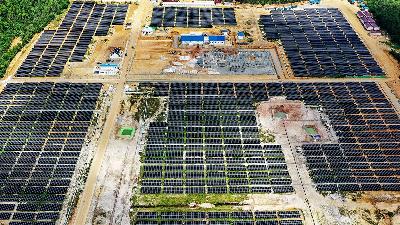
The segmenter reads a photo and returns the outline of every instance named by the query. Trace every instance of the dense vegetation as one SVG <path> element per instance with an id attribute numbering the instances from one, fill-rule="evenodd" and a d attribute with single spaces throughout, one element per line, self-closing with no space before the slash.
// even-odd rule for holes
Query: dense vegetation
<path id="1" fill-rule="evenodd" d="M 368 5 L 369 9 L 372 13 L 380 26 L 385 30 L 386 30 L 390 37 L 393 43 L 392 48 L 393 48 L 392 53 L 396 58 L 400 61 L 400 21 L 400 0 L 368 0 Z"/>
<path id="2" fill-rule="evenodd" d="M 239 2 L 244 3 L 255 4 L 259 4 L 263 5 L 268 4 L 282 4 L 291 3 L 300 2 L 304 0 L 239 0 Z"/>
<path id="3" fill-rule="evenodd" d="M 0 4 L 0 77 L 3 76 L 9 64 L 14 57 L 21 49 L 32 38 L 34 34 L 39 32 L 52 20 L 65 9 L 68 8 L 69 0 L 2 0 Z M 18 38 L 21 40 L 12 44 L 14 39 Z"/>

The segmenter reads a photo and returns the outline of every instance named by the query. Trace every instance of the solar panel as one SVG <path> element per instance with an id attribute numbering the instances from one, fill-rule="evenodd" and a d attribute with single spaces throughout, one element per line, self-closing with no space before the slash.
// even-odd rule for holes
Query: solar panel
<path id="1" fill-rule="evenodd" d="M 304 9 L 304 11 L 290 11 L 272 10 L 270 15 L 261 16 L 259 24 L 264 33 L 265 37 L 270 40 L 275 40 L 280 39 L 286 52 L 294 74 L 299 77 L 341 77 L 346 76 L 350 77 L 357 76 L 384 76 L 384 72 L 372 57 L 369 52 L 348 23 L 339 10 L 335 9 L 324 11 L 327 9 L 316 11 L 309 9 Z M 308 17 L 303 15 L 309 15 Z"/>
<path id="2" fill-rule="evenodd" d="M 65 196 L 69 187 L 87 130 L 91 123 L 96 104 L 92 104 L 84 99 L 88 97 L 96 102 L 103 84 L 88 84 L 52 83 L 44 82 L 42 83 L 17 83 L 7 84 L 0 94 L 2 99 L 10 99 L 10 101 L 0 103 L 0 107 L 6 107 L 10 109 L 3 114 L 0 126 L 9 130 L 10 135 L 2 138 L 7 142 L 3 143 L 3 151 L 0 155 L 0 164 L 5 168 L 1 171 L 7 171 L 7 175 L 0 174 L 2 181 L 0 185 L 0 220 L 10 220 L 10 224 L 15 222 L 28 223 L 33 220 L 39 223 L 52 223 L 58 219 Z M 86 105 L 84 109 L 79 108 L 71 109 L 67 105 L 79 105 Z M 83 130 L 69 130 L 70 126 L 78 126 L 84 128 Z M 18 118 L 14 116 L 17 111 L 20 116 Z M 61 129 L 65 123 L 67 130 Z M 12 117 L 13 122 L 9 123 Z"/>
<path id="3" fill-rule="evenodd" d="M 68 61 L 73 62 L 82 62 L 92 39 L 94 35 L 99 36 L 107 36 L 110 25 L 123 25 L 128 8 L 126 4 L 113 5 L 115 4 L 97 4 L 90 2 L 86 2 L 81 4 L 75 4 L 73 3 L 57 30 L 44 31 L 37 42 L 34 47 L 16 73 L 16 77 L 56 77 L 61 75 L 65 65 Z"/>
<path id="4" fill-rule="evenodd" d="M 236 18 L 235 13 L 233 8 L 224 8 L 225 11 L 223 11 L 223 8 L 201 8 L 179 7 L 154 7 L 152 17 L 151 26 L 162 27 L 205 27 L 203 28 L 210 27 L 214 25 L 236 25 Z M 224 12 L 227 12 L 224 19 Z"/>
<path id="5" fill-rule="evenodd" d="M 258 224 L 303 224 L 301 212 L 296 210 L 290 211 L 234 211 L 230 212 L 218 211 L 200 212 L 202 211 L 190 212 L 158 212 L 138 211 L 134 217 L 135 224 L 159 224 L 156 222 L 161 221 L 161 224 L 211 224 L 215 225 L 238 224 L 246 224 L 250 225 L 255 223 Z"/>
<path id="6" fill-rule="evenodd" d="M 281 177 L 289 178 L 276 183 L 272 182 L 257 183 L 255 187 L 250 187 L 248 177 L 255 171 L 269 170 L 267 166 L 286 162 L 275 160 L 266 161 L 262 152 L 251 154 L 246 150 L 246 154 L 259 160 L 249 161 L 250 166 L 245 166 L 246 161 L 242 150 L 242 145 L 262 149 L 258 138 L 258 129 L 252 101 L 245 99 L 248 97 L 232 98 L 223 95 L 218 98 L 218 85 L 208 84 L 202 84 L 195 86 L 188 84 L 171 84 L 170 88 L 165 87 L 161 88 L 169 91 L 170 98 L 169 105 L 169 111 L 167 117 L 168 122 L 162 125 L 167 127 L 168 132 L 154 132 L 158 125 L 150 123 L 148 142 L 150 142 L 144 153 L 148 163 L 143 168 L 143 175 L 142 179 L 145 184 L 156 176 L 161 178 L 161 173 L 149 169 L 155 168 L 152 160 L 161 159 L 164 155 L 169 166 L 164 169 L 157 169 L 157 171 L 165 171 L 163 176 L 165 188 L 167 180 L 168 185 L 173 184 L 169 179 L 179 179 L 185 187 L 184 193 L 248 193 L 253 190 L 258 193 L 272 192 L 271 185 L 290 185 L 290 179 L 285 167 L 276 166 L 272 168 L 278 171 L 286 171 L 286 173 L 281 173 Z M 197 109 L 186 111 L 174 107 L 182 104 L 207 106 L 212 111 Z M 237 95 L 252 96 L 248 85 L 237 84 Z M 220 109 L 220 105 L 242 105 L 236 112 Z M 171 192 L 170 188 L 166 189 L 159 188 L 160 193 Z M 270 147 L 281 153 L 280 146 Z M 263 179 L 270 179 L 267 171 Z M 166 147 L 154 148 L 158 145 L 164 145 L 167 143 Z M 215 123 L 207 123 L 202 121 L 218 121 Z M 287 193 L 293 189 L 281 189 Z M 145 188 L 141 190 L 149 193 L 149 189 Z M 236 125 L 243 124 L 242 130 Z M 264 167 L 254 165 L 262 163 Z M 164 139 L 168 141 L 162 142 L 157 142 Z M 221 166 L 227 163 L 227 168 Z M 225 98 L 229 101 L 220 101 Z M 155 88 L 155 93 L 160 92 Z M 199 90 L 203 89 L 203 95 Z M 181 98 L 185 99 L 183 104 Z M 224 147 L 221 146 L 224 141 Z"/>

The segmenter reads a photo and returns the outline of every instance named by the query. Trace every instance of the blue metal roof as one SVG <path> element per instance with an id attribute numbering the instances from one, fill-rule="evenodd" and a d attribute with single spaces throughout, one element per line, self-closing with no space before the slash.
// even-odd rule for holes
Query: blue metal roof
<path id="1" fill-rule="evenodd" d="M 244 32 L 239 32 L 238 31 L 237 36 L 243 36 L 244 38 L 244 35 L 245 37 Z"/>
<path id="2" fill-rule="evenodd" d="M 184 42 L 195 42 L 202 41 L 200 42 L 204 41 L 204 36 L 202 35 L 182 35 L 181 37 L 181 41 Z"/>
<path id="3" fill-rule="evenodd" d="M 213 41 L 225 41 L 225 36 L 221 35 L 212 35 L 214 36 L 209 36 L 209 40 L 210 42 Z"/>

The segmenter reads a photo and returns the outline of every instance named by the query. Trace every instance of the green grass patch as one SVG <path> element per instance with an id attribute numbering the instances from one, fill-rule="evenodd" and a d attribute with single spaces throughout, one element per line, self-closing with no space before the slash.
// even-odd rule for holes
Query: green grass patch
<path id="1" fill-rule="evenodd" d="M 198 204 L 205 203 L 210 203 L 214 205 L 224 205 L 237 204 L 247 199 L 247 194 L 141 194 L 134 197 L 132 203 L 133 207 L 179 207 L 186 206 L 194 202 Z"/>
<path id="2" fill-rule="evenodd" d="M 318 133 L 315 128 L 316 127 L 305 126 L 307 127 L 304 127 L 305 130 L 308 135 L 318 135 Z"/>
<path id="3" fill-rule="evenodd" d="M 138 108 L 135 114 L 134 113 L 134 118 L 137 122 L 138 121 L 141 119 L 145 120 L 146 119 L 153 117 L 157 112 L 160 106 L 161 106 L 161 102 L 159 98 L 153 97 L 144 97 L 139 99 Z"/>
<path id="4" fill-rule="evenodd" d="M 129 127 L 121 127 L 118 134 L 119 134 L 120 137 L 129 138 L 129 139 L 133 138 L 134 134 L 135 136 L 135 130 L 136 132 L 135 128 Z"/>

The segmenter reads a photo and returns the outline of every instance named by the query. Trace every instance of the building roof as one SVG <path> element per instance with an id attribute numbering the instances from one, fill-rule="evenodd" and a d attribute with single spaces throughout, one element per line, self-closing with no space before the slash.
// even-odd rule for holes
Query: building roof
<path id="1" fill-rule="evenodd" d="M 209 36 L 209 40 L 210 42 L 213 41 L 225 41 L 225 36 L 223 35 L 212 35 L 214 36 Z"/>
<path id="2" fill-rule="evenodd" d="M 202 35 L 182 35 L 181 37 L 181 41 L 184 42 L 184 41 L 187 42 L 193 42 L 197 41 L 196 42 L 200 41 L 203 42 L 204 40 L 204 36 Z"/>
<path id="3" fill-rule="evenodd" d="M 238 31 L 237 36 L 243 36 L 244 37 L 245 36 L 244 32 L 239 32 Z"/>

